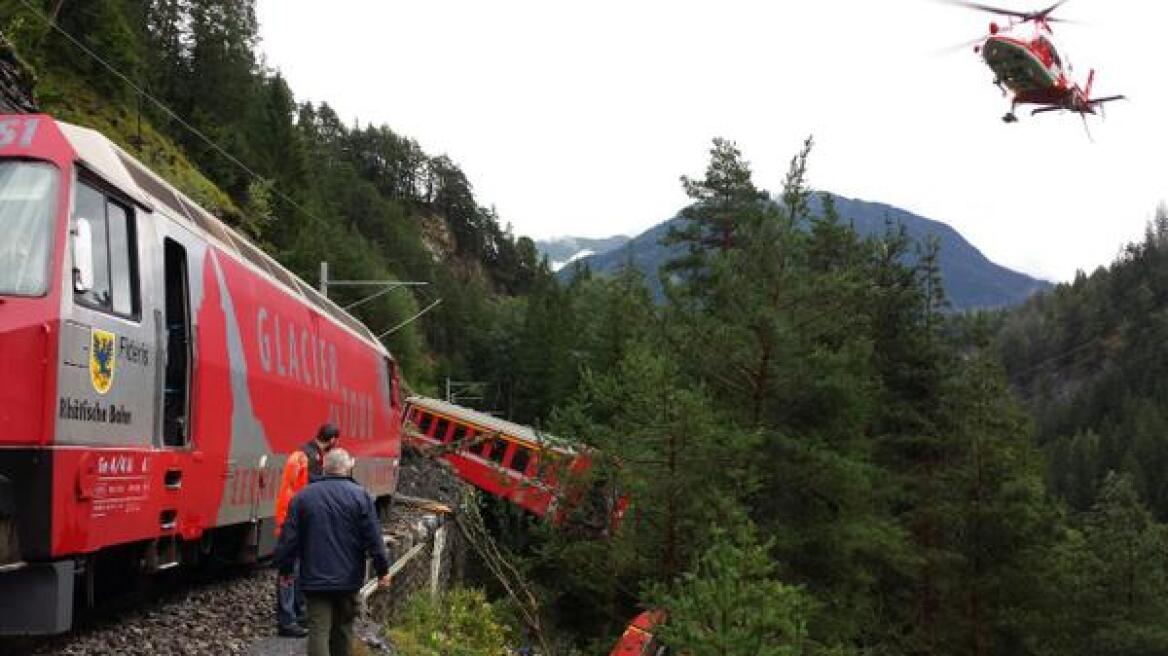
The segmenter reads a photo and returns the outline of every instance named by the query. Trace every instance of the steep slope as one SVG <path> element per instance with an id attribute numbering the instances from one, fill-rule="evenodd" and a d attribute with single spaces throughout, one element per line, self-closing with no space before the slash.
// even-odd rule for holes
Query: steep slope
<path id="1" fill-rule="evenodd" d="M 1047 453 L 1051 488 L 1077 510 L 1087 510 L 1096 501 L 1103 482 L 1112 472 L 1130 475 L 1145 502 L 1160 520 L 1168 518 L 1168 361 L 1168 215 L 1168 211 L 1161 209 L 1141 242 L 1129 244 L 1108 268 L 1099 268 L 1089 276 L 1080 272 L 1073 282 L 1060 284 L 1051 293 L 1040 295 L 1005 316 L 996 344 L 1013 386 L 1035 418 L 1037 439 Z"/>
<path id="2" fill-rule="evenodd" d="M 851 223 L 859 234 L 867 236 L 884 234 L 887 222 L 904 226 L 910 238 L 922 242 L 930 235 L 936 236 L 941 246 L 941 270 L 950 303 L 955 310 L 1005 307 L 1020 304 L 1036 292 L 1050 288 L 1050 283 L 1003 267 L 991 261 L 949 225 L 886 204 L 856 200 L 832 194 L 841 220 Z M 646 274 L 656 287 L 656 271 L 673 254 L 660 243 L 672 223 L 679 220 L 674 218 L 657 225 L 628 241 L 624 246 L 580 260 L 580 264 L 597 273 L 609 273 L 630 262 Z M 568 266 L 560 274 L 562 278 L 569 278 L 575 268 Z"/>

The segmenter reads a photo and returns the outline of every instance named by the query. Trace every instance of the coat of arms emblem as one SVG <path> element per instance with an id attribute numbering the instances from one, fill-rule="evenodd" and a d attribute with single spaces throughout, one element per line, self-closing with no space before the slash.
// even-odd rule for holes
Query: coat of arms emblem
<path id="1" fill-rule="evenodd" d="M 105 394 L 111 389 L 115 370 L 116 359 L 115 350 L 115 333 L 94 328 L 91 331 L 90 359 L 89 364 L 92 385 L 99 394 Z"/>

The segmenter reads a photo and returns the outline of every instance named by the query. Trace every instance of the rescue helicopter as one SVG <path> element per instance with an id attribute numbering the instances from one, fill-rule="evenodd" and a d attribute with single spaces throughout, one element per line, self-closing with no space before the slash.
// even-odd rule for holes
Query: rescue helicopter
<path id="1" fill-rule="evenodd" d="M 944 0 L 946 4 L 951 4 L 1007 17 L 1008 22 L 1005 26 L 990 22 L 988 36 L 974 40 L 974 51 L 980 54 L 995 76 L 995 83 L 1004 95 L 1011 95 L 1011 108 L 1002 118 L 1005 123 L 1017 122 L 1016 109 L 1019 104 L 1039 105 L 1031 111 L 1032 115 L 1055 111 L 1069 111 L 1078 113 L 1086 121 L 1086 114 L 1093 114 L 1106 103 L 1126 98 L 1122 94 L 1092 98 L 1091 94 L 1095 73 L 1094 68 L 1089 72 L 1085 86 L 1081 87 L 1069 78 L 1059 55 L 1051 40 L 1053 34 L 1051 23 L 1069 22 L 1051 15 L 1067 1 L 1061 0 L 1041 10 L 1028 12 L 1002 8 L 964 0 Z M 1028 38 L 1022 35 L 1022 25 L 1033 24 L 1032 35 Z"/>

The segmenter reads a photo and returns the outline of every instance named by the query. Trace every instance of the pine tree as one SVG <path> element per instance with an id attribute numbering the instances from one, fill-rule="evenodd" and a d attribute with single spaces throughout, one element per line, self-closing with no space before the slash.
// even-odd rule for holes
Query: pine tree
<path id="1" fill-rule="evenodd" d="M 740 518 L 728 529 L 714 529 L 711 546 L 699 556 L 693 570 L 687 572 L 670 586 L 657 586 L 650 596 L 656 607 L 667 609 L 668 617 L 666 624 L 655 631 L 655 635 L 677 652 L 703 656 L 796 656 L 804 654 L 807 643 L 807 619 L 810 600 L 800 588 L 784 584 L 775 577 L 776 567 L 765 544 L 759 544 L 753 527 Z"/>
<path id="2" fill-rule="evenodd" d="M 695 202 L 680 213 L 680 225 L 671 226 L 663 242 L 667 246 L 679 245 L 683 247 L 682 255 L 667 262 L 662 269 L 666 276 L 678 275 L 683 282 L 683 288 L 699 295 L 703 289 L 711 255 L 715 253 L 724 253 L 742 244 L 743 238 L 735 233 L 746 215 L 756 211 L 767 199 L 766 194 L 754 186 L 750 165 L 743 160 L 741 152 L 733 142 L 722 138 L 715 138 L 710 153 L 710 159 L 704 178 L 698 180 L 683 175 L 681 180 L 687 196 Z"/>

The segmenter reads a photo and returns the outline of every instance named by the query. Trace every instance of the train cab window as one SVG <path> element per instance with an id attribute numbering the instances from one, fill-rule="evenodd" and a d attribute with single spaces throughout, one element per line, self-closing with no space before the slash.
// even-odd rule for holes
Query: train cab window
<path id="1" fill-rule="evenodd" d="M 83 220 L 88 224 L 91 244 L 93 275 L 89 288 L 75 292 L 75 299 L 82 305 L 134 319 L 138 319 L 139 305 L 137 282 L 137 259 L 136 234 L 133 211 L 90 185 L 80 182 L 77 186 L 74 220 L 74 226 Z"/>
<path id="2" fill-rule="evenodd" d="M 417 415 L 415 422 L 423 435 L 429 435 L 430 429 L 434 422 L 434 416 L 428 413 L 417 411 Z"/>
<path id="3" fill-rule="evenodd" d="M 455 426 L 455 427 L 451 441 L 456 442 L 464 441 L 467 436 L 468 430 L 466 426 L 460 424 Z"/>
<path id="4" fill-rule="evenodd" d="M 444 418 L 441 418 L 437 420 L 435 431 L 431 437 L 435 440 L 441 442 L 445 440 L 450 424 L 448 420 Z"/>
<path id="5" fill-rule="evenodd" d="M 45 294 L 48 288 L 48 271 L 53 239 L 53 218 L 55 214 L 58 182 L 58 171 L 50 164 L 17 160 L 0 161 L 0 223 L 3 227 L 5 238 L 0 245 L 0 295 L 39 296 Z"/>
<path id="6" fill-rule="evenodd" d="M 530 462 L 531 450 L 525 447 L 516 446 L 515 450 L 508 465 L 509 468 L 520 473 L 525 473 Z"/>

